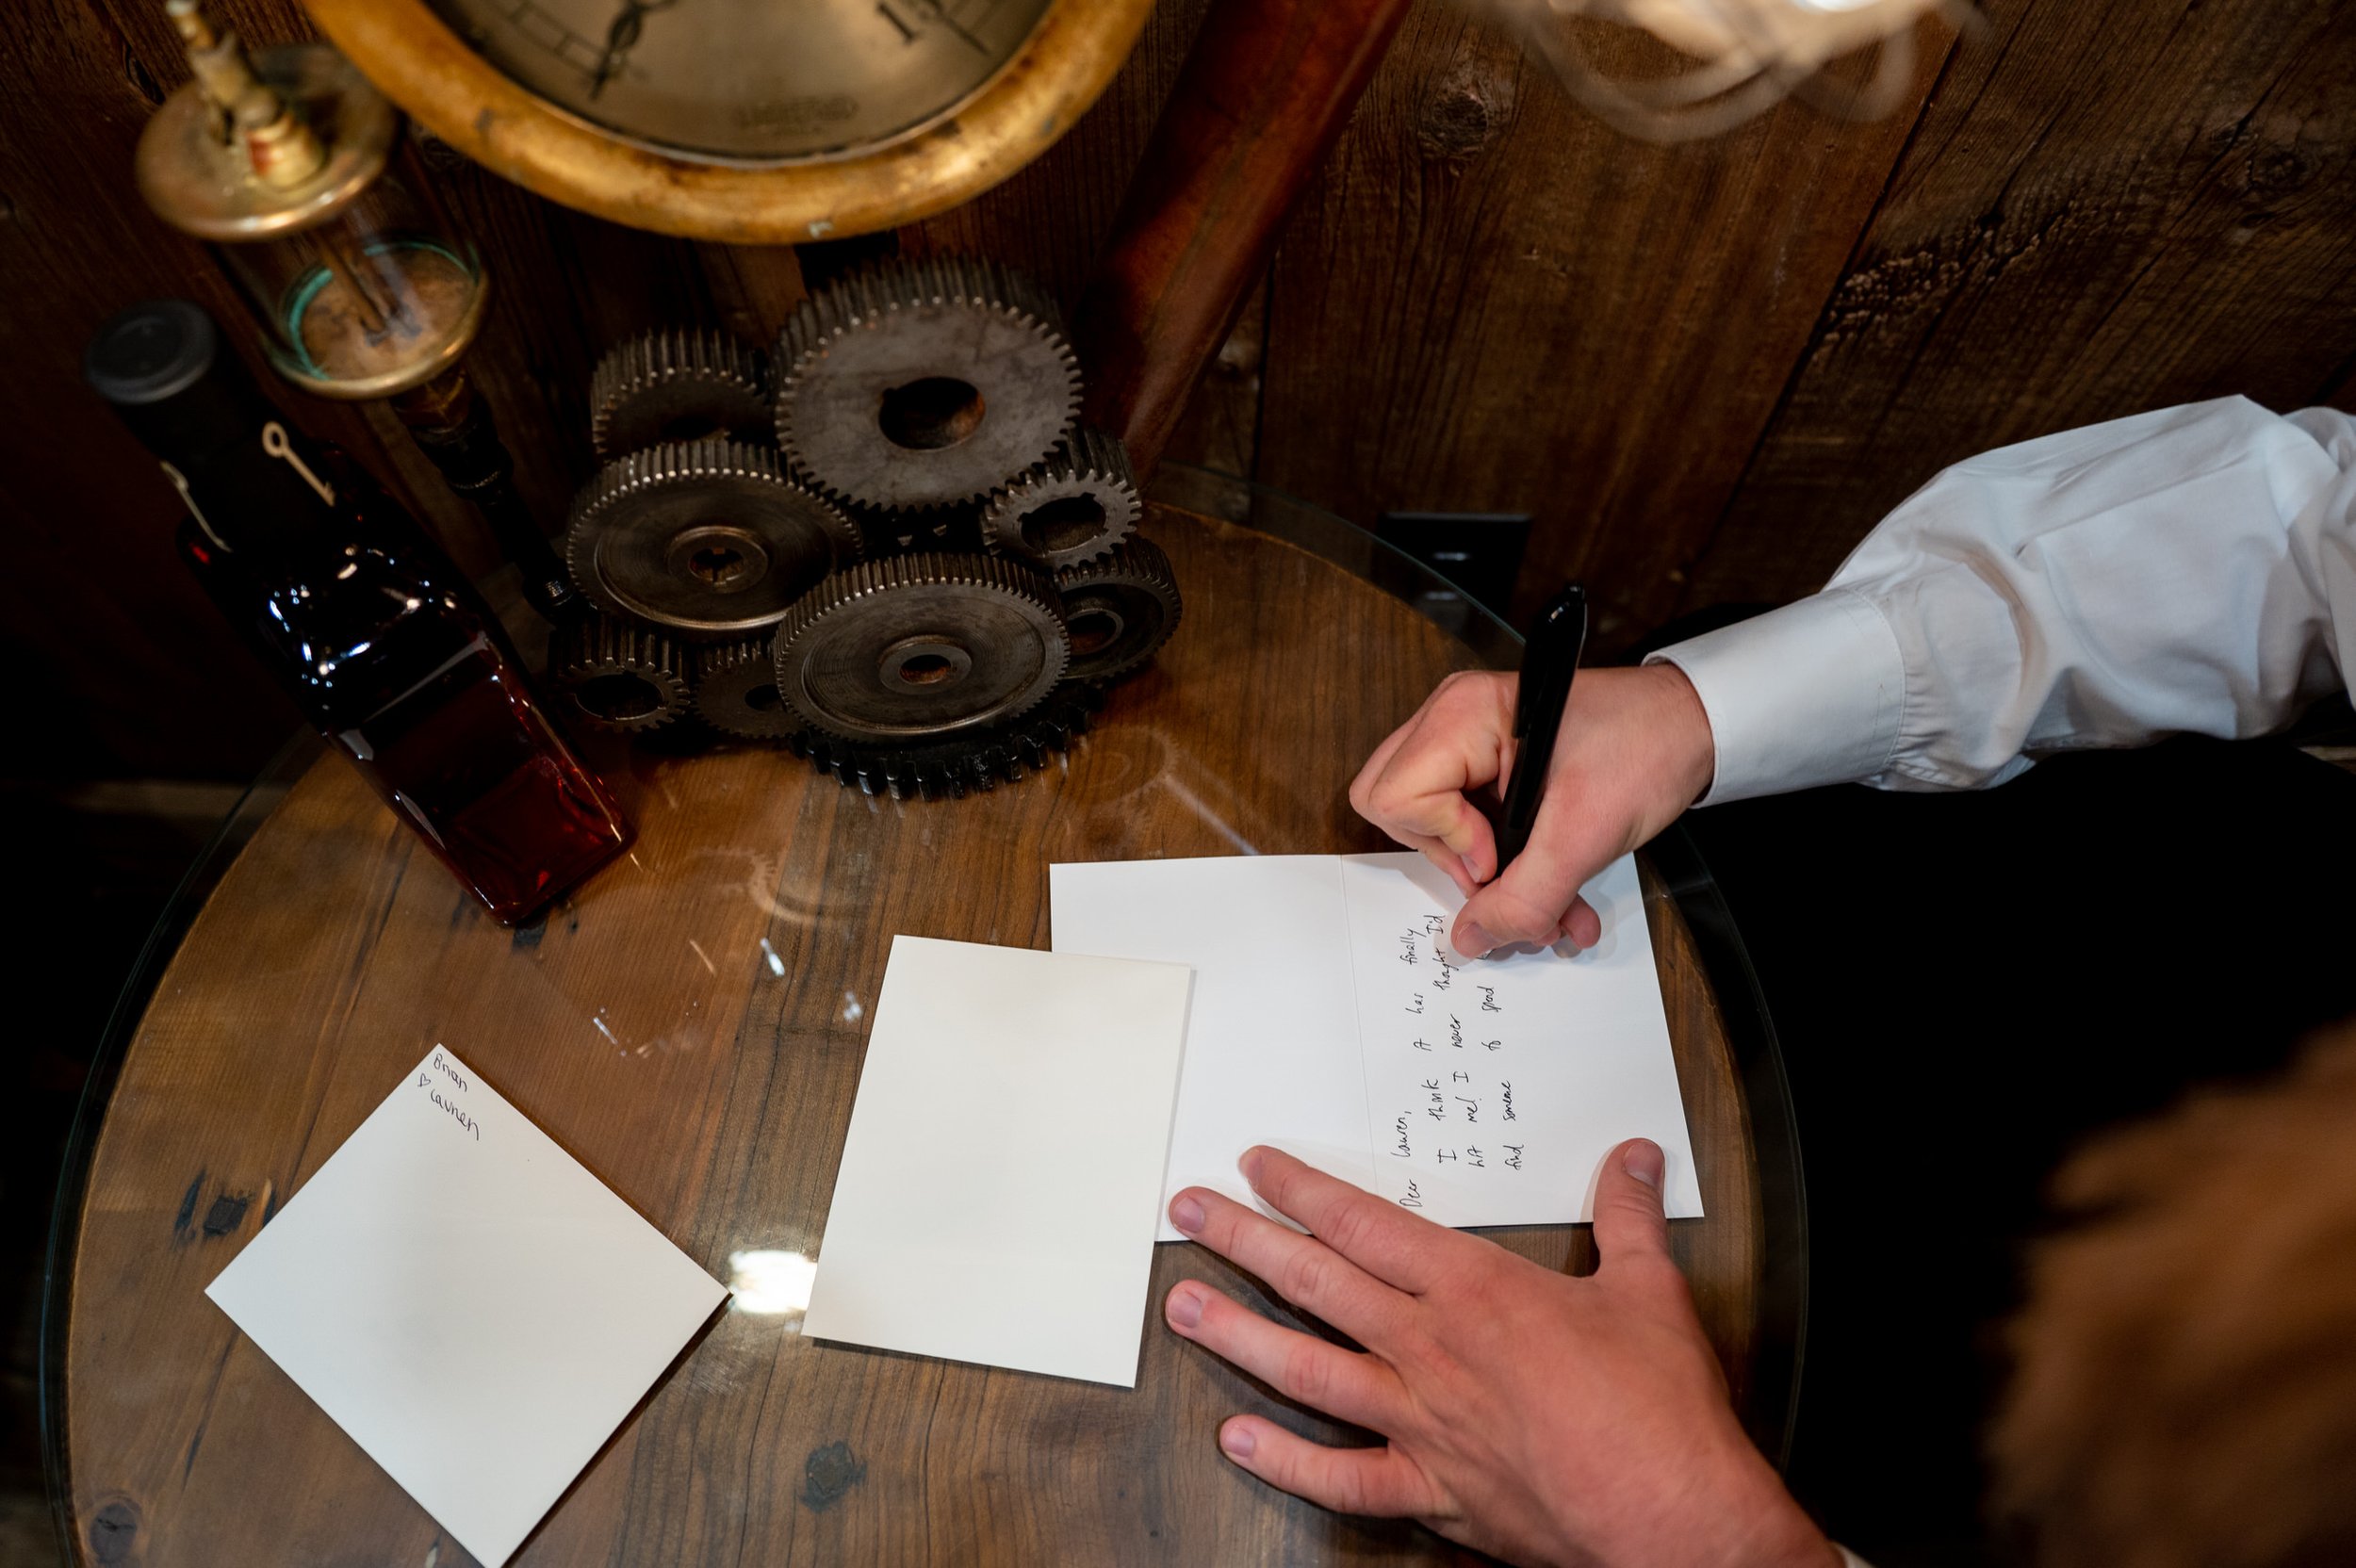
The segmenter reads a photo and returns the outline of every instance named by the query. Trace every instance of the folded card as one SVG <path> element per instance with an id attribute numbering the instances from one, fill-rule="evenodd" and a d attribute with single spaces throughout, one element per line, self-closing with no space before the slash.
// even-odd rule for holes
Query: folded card
<path id="1" fill-rule="evenodd" d="M 211 1282 L 208 1295 L 263 1351 L 477 1560 L 495 1566 L 509 1558 L 727 1295 L 723 1287 L 448 1051 L 436 1047 Z"/>
<path id="2" fill-rule="evenodd" d="M 1147 1312 L 1152 1258 L 1191 977 L 1186 968 L 898 936 L 894 939 L 875 1015 L 802 1331 L 813 1337 L 1134 1387 Z"/>

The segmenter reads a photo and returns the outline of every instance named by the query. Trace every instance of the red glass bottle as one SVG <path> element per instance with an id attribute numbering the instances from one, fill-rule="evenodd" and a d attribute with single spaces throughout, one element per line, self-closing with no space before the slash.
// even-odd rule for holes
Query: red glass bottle
<path id="1" fill-rule="evenodd" d="M 85 375 L 156 457 L 188 506 L 177 541 L 200 582 L 323 733 L 498 920 L 513 924 L 542 909 L 623 851 L 631 834 L 616 805 L 549 720 L 498 621 L 458 568 L 404 510 L 341 451 L 308 441 L 267 400 L 200 307 L 169 300 L 135 306 L 103 326 L 86 355 Z"/>

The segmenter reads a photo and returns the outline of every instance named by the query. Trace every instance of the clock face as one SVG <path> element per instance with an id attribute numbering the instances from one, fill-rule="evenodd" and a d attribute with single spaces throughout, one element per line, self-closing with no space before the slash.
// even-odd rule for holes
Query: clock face
<path id="1" fill-rule="evenodd" d="M 429 0 L 434 9 L 487 61 L 539 97 L 601 128 L 670 154 L 722 162 L 769 164 L 814 160 L 864 151 L 936 122 L 969 100 L 1022 50 L 1054 0 Z"/>

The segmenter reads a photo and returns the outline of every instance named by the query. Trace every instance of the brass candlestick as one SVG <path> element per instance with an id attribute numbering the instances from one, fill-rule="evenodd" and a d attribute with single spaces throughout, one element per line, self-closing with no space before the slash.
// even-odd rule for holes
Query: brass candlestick
<path id="1" fill-rule="evenodd" d="M 433 202 L 394 108 L 336 50 L 323 44 L 277 45 L 249 54 L 235 35 L 215 29 L 198 0 L 169 0 L 166 8 L 183 37 L 194 77 L 160 106 L 140 139 L 136 166 L 140 192 L 162 220 L 206 243 L 258 322 L 271 365 L 288 381 L 316 395 L 346 400 L 386 399 L 456 492 L 476 504 L 501 547 L 522 570 L 527 597 L 552 620 L 571 612 L 576 597 L 563 566 L 514 491 L 510 456 L 460 363 L 482 323 L 489 281 L 473 245 L 453 231 Z"/>

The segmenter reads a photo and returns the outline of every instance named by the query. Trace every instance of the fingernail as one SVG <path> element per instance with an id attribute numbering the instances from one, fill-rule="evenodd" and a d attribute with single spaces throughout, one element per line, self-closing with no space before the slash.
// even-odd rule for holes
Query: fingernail
<path id="1" fill-rule="evenodd" d="M 1661 1185 L 1664 1165 L 1664 1154 L 1659 1146 L 1647 1140 L 1633 1141 L 1623 1158 L 1624 1170 L 1648 1186 L 1658 1189 Z"/>
<path id="2" fill-rule="evenodd" d="M 1263 1152 L 1258 1146 L 1247 1150 L 1239 1159 L 1237 1167 L 1247 1182 L 1256 1186 L 1259 1168 L 1262 1162 Z"/>
<path id="3" fill-rule="evenodd" d="M 1198 1233 L 1204 1223 L 1204 1213 L 1199 1201 L 1189 1197 L 1181 1195 L 1171 1205 L 1170 1216 L 1173 1225 L 1183 1233 L 1191 1235 Z"/>
<path id="4" fill-rule="evenodd" d="M 1497 942 L 1477 922 L 1460 920 L 1455 929 L 1454 941 L 1459 953 L 1470 957 L 1481 957 L 1496 947 Z"/>
<path id="5" fill-rule="evenodd" d="M 1238 1426 L 1230 1426 L 1221 1432 L 1220 1443 L 1222 1449 L 1233 1459 L 1242 1461 L 1250 1459 L 1254 1450 L 1255 1443 L 1252 1429 Z"/>
<path id="6" fill-rule="evenodd" d="M 1478 862 L 1469 855 L 1459 857 L 1467 875 L 1475 884 L 1480 884 L 1483 879 Z"/>
<path id="7" fill-rule="evenodd" d="M 1195 1292 L 1183 1286 L 1172 1291 L 1166 1304 L 1166 1316 L 1172 1327 L 1183 1331 L 1194 1329 L 1201 1319 L 1203 1309 L 1202 1298 Z"/>

